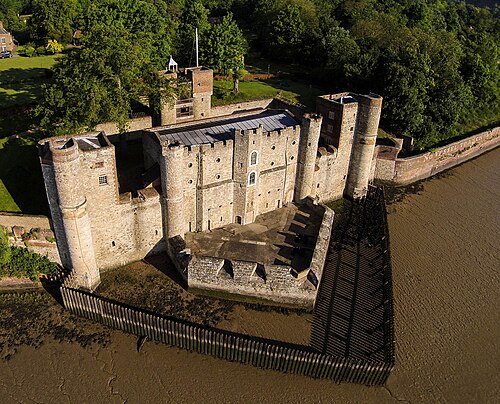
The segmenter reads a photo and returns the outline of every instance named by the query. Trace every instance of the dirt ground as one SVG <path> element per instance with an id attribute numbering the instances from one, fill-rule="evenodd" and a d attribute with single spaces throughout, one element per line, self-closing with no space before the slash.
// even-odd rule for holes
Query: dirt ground
<path id="1" fill-rule="evenodd" d="M 396 324 L 397 364 L 386 385 L 379 388 L 317 380 L 232 363 L 146 341 L 141 351 L 137 352 L 137 338 L 110 330 L 69 315 L 53 304 L 37 300 L 20 302 L 18 297 L 0 297 L 0 335 L 2 358 L 0 362 L 0 403 L 53 402 L 87 403 L 177 403 L 218 402 L 231 403 L 304 402 L 373 403 L 405 402 L 420 403 L 497 403 L 500 398 L 500 319 L 499 230 L 500 226 L 498 164 L 500 153 L 499 148 L 442 176 L 414 187 L 415 193 L 405 195 L 389 206 L 389 222 L 392 249 Z M 272 326 L 273 318 L 263 314 L 258 325 L 264 330 Z M 232 312 L 245 323 L 249 322 L 237 308 Z M 219 325 L 232 320 L 220 318 Z M 68 330 L 56 331 L 62 326 Z"/>

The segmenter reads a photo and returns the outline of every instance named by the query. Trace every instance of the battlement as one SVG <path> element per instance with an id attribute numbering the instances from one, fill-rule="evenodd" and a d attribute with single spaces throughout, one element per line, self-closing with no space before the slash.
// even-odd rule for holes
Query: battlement
<path id="1" fill-rule="evenodd" d="M 76 158 L 80 152 L 85 153 L 94 152 L 103 148 L 114 147 L 109 141 L 104 132 L 91 132 L 73 136 L 63 136 L 43 139 L 38 142 L 38 147 L 39 155 L 43 162 L 48 163 L 55 160 L 66 160 L 72 156 Z"/>

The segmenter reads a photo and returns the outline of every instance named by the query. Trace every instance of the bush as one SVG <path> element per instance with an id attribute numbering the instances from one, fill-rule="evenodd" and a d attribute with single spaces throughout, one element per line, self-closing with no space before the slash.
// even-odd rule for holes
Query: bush
<path id="1" fill-rule="evenodd" d="M 41 273 L 50 276 L 54 276 L 58 274 L 58 268 L 56 264 L 49 261 L 47 257 L 31 252 L 24 248 L 10 247 L 10 260 L 2 265 L 0 275 L 11 277 L 27 277 L 33 281 L 37 281 Z"/>
<path id="2" fill-rule="evenodd" d="M 38 46 L 36 49 L 36 53 L 38 56 L 45 55 L 47 52 L 45 46 Z"/>
<path id="3" fill-rule="evenodd" d="M 28 57 L 31 57 L 35 55 L 35 48 L 32 46 L 26 46 L 24 49 L 24 55 Z"/>
<path id="4" fill-rule="evenodd" d="M 8 243 L 8 239 L 6 234 L 4 230 L 0 226 L 0 268 L 9 262 L 11 258 L 11 250 Z"/>

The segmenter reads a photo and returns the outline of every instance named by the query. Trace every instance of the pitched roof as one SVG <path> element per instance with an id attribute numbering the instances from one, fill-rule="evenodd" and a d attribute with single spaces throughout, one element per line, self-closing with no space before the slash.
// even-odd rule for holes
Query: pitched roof
<path id="1" fill-rule="evenodd" d="M 234 130 L 239 129 L 243 130 L 248 129 L 255 129 L 262 125 L 264 132 L 268 132 L 277 130 L 292 126 L 298 125 L 298 122 L 286 111 L 267 110 L 263 112 L 255 114 L 223 119 L 215 121 L 176 128 L 171 128 L 155 130 L 159 135 L 162 140 L 176 141 L 181 143 L 186 146 L 213 143 L 225 140 L 234 139 Z"/>

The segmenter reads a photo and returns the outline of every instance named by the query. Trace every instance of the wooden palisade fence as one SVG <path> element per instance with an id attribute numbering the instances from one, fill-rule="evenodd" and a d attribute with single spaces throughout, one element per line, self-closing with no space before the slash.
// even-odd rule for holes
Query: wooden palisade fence
<path id="1" fill-rule="evenodd" d="M 385 333 L 389 338 L 386 359 L 382 361 L 343 357 L 337 357 L 321 353 L 309 346 L 293 344 L 201 326 L 126 305 L 76 288 L 70 276 L 62 282 L 61 291 L 64 306 L 72 313 L 120 330 L 183 349 L 209 355 L 226 360 L 239 362 L 259 367 L 318 378 L 330 379 L 336 382 L 344 381 L 368 385 L 381 385 L 385 383 L 394 365 L 394 356 L 392 298 L 392 286 L 390 270 L 390 255 L 387 256 L 388 271 L 384 271 L 385 284 L 384 294 L 388 302 L 385 315 Z M 372 190 L 369 196 L 382 201 L 382 223 L 386 228 L 385 208 L 383 193 Z"/>

